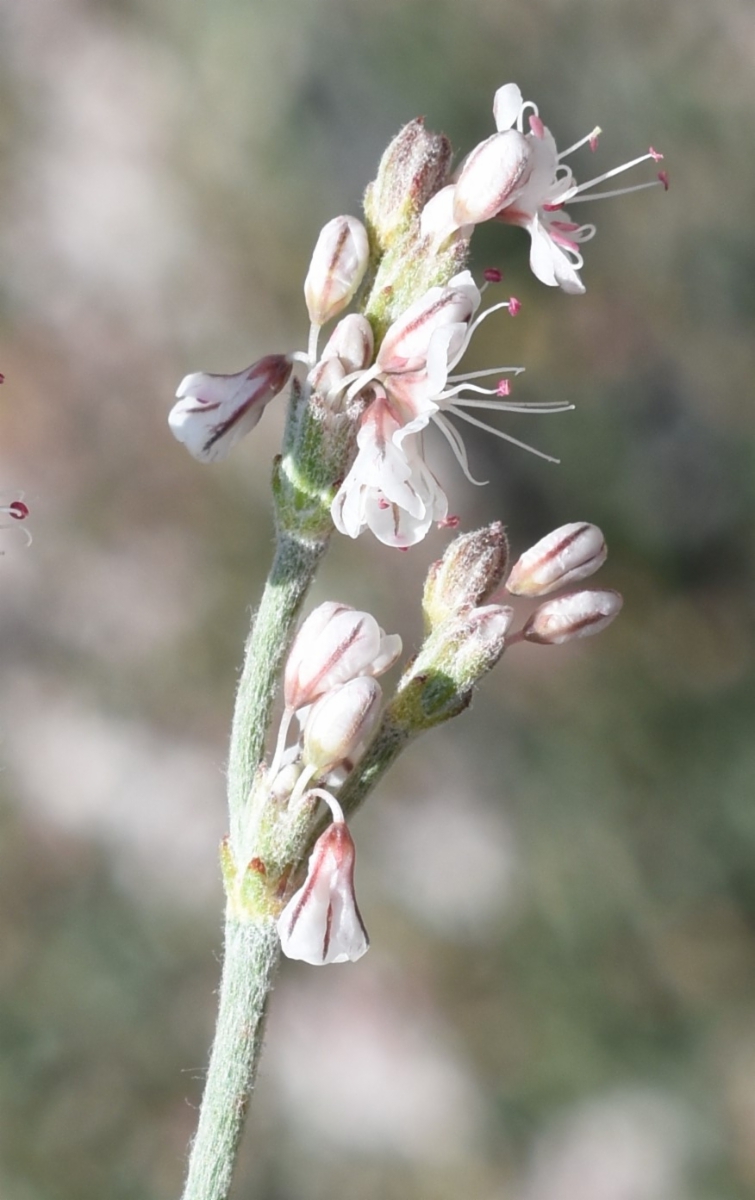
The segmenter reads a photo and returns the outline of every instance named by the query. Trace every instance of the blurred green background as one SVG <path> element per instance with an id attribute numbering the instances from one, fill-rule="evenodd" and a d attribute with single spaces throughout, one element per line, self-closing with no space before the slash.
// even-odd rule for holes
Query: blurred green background
<path id="1" fill-rule="evenodd" d="M 475 267 L 501 266 L 524 309 L 515 322 L 492 319 L 475 341 L 472 366 L 524 363 L 527 399 L 573 399 L 578 411 L 558 418 L 508 417 L 502 427 L 563 459 L 557 468 L 485 436 L 467 438 L 472 466 L 491 486 L 471 489 L 439 438 L 436 463 L 465 527 L 503 517 L 517 553 L 557 524 L 585 518 L 603 526 L 612 553 L 598 580 L 625 592 L 625 613 L 601 639 L 564 648 L 516 647 L 486 683 L 472 712 L 414 747 L 356 822 L 359 894 L 374 949 L 360 964 L 324 971 L 286 963 L 274 999 L 266 1054 L 236 1194 L 282 1200 L 732 1200 L 755 1195 L 755 677 L 753 662 L 753 319 L 755 315 L 755 7 L 750 0 L 465 0 L 183 0 L 0 0 L 0 371 L 0 489 L 25 491 L 35 542 L 26 550 L 16 528 L 2 531 L 0 733 L 0 1195 L 3 1200 L 147 1200 L 178 1195 L 213 1023 L 222 902 L 215 847 L 224 830 L 223 765 L 240 645 L 271 554 L 267 474 L 282 428 L 282 402 L 226 464 L 202 468 L 168 434 L 165 419 L 178 380 L 191 370 L 237 371 L 261 354 L 304 347 L 308 327 L 300 288 L 318 228 L 335 213 L 355 211 L 389 136 L 418 113 L 463 151 L 492 132 L 491 99 L 500 83 L 516 80 L 565 146 L 601 123 L 599 156 L 576 159 L 577 177 L 659 147 L 673 186 L 578 211 L 599 230 L 586 252 L 586 297 L 566 297 L 528 276 L 526 234 L 505 227 L 477 234 Z M 416 645 L 420 580 L 449 537 L 438 532 L 406 556 L 364 539 L 334 544 L 314 595 L 364 606 Z"/>

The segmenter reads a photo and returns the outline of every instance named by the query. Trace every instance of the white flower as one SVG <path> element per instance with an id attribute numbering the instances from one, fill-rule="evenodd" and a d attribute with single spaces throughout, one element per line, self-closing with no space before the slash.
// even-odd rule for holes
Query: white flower
<path id="1" fill-rule="evenodd" d="M 381 686 L 374 677 L 359 676 L 326 693 L 309 709 L 302 736 L 302 757 L 305 768 L 312 767 L 317 777 L 322 778 L 339 767 L 350 769 L 361 757 L 379 720 L 383 697 Z"/>
<path id="2" fill-rule="evenodd" d="M 560 402 L 530 405 L 508 401 L 509 383 L 499 377 L 506 372 L 518 374 L 523 368 L 502 367 L 461 374 L 452 373 L 464 355 L 472 335 L 482 321 L 501 308 L 516 314 L 520 305 L 513 299 L 495 304 L 475 317 L 482 296 L 468 270 L 454 277 L 446 287 L 433 287 L 389 327 L 372 367 L 349 378 L 351 396 L 370 386 L 377 396 L 363 415 L 357 439 L 358 456 L 334 499 L 331 511 L 337 530 L 356 538 L 366 525 L 385 544 L 405 548 L 423 539 L 433 523 L 446 521 L 448 504 L 445 493 L 425 462 L 417 435 L 432 421 L 445 436 L 468 479 L 477 482 L 470 473 L 463 439 L 446 417 L 454 416 L 525 448 L 531 447 L 465 412 L 464 408 L 517 411 L 564 411 L 572 406 Z M 474 381 L 494 375 L 500 378 L 492 389 Z"/>
<path id="3" fill-rule="evenodd" d="M 309 860 L 305 882 L 289 901 L 279 917 L 278 926 L 283 951 L 288 957 L 317 965 L 357 960 L 369 949 L 369 939 L 358 908 L 354 888 L 355 847 L 339 805 L 329 794 L 320 789 L 313 789 L 315 794 L 327 800 L 335 819 L 317 841 Z"/>
<path id="4" fill-rule="evenodd" d="M 311 322 L 319 327 L 338 315 L 350 302 L 357 290 L 365 273 L 369 257 L 368 235 L 362 222 L 352 216 L 339 216 L 328 222 L 321 231 L 314 249 L 304 287 L 305 298 Z"/>
<path id="5" fill-rule="evenodd" d="M 354 539 L 368 526 L 380 542 L 403 549 L 422 540 L 433 523 L 445 519 L 448 507 L 446 496 L 407 431 L 383 392 L 370 405 L 362 419 L 357 439 L 358 449 L 356 460 L 334 499 L 331 511 L 336 529 Z"/>
<path id="6" fill-rule="evenodd" d="M 178 403 L 173 406 L 168 418 L 170 429 L 178 441 L 183 443 L 193 456 L 204 463 L 225 458 L 236 443 L 256 426 L 269 402 L 283 389 L 291 373 L 293 357 L 284 355 L 267 355 L 242 372 L 229 375 L 197 373 L 184 377 L 177 391 Z"/>
<path id="7" fill-rule="evenodd" d="M 650 159 L 657 162 L 663 156 L 653 150 L 579 185 L 563 160 L 586 143 L 596 149 L 599 127 L 560 153 L 552 134 L 540 118 L 536 104 L 523 101 L 519 86 L 510 82 L 497 90 L 493 108 L 498 133 L 476 147 L 462 164 L 456 181 L 436 194 L 427 204 L 421 218 L 421 231 L 439 246 L 453 235 L 468 237 L 473 225 L 489 219 L 525 227 L 532 240 L 530 265 L 536 277 L 549 286 L 557 286 L 574 295 L 585 291 L 579 273 L 584 261 L 578 247 L 595 235 L 595 225 L 574 223 L 563 208 L 564 204 L 609 197 L 668 183 L 664 171 L 653 181 L 612 191 L 583 194 L 596 185 Z M 529 132 L 524 133 L 524 114 L 528 115 Z"/>

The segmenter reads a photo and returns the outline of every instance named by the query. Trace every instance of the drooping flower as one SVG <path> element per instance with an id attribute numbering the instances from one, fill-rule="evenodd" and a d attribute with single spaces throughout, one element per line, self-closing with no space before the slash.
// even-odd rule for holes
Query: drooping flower
<path id="1" fill-rule="evenodd" d="M 182 442 L 193 456 L 204 463 L 225 458 L 236 443 L 257 425 L 267 405 L 285 386 L 291 374 L 294 357 L 287 355 L 267 355 L 245 370 L 232 375 L 197 373 L 185 376 L 176 392 L 178 403 L 173 406 L 168 418 L 171 430 L 178 441 Z"/>
<path id="2" fill-rule="evenodd" d="M 316 842 L 309 860 L 305 882 L 287 903 L 278 920 L 278 928 L 283 952 L 290 958 L 318 965 L 358 960 L 369 949 L 369 939 L 359 911 L 354 888 L 355 848 L 341 809 L 336 800 L 322 789 L 313 789 L 314 794 L 326 800 L 333 814 L 333 821 Z"/>

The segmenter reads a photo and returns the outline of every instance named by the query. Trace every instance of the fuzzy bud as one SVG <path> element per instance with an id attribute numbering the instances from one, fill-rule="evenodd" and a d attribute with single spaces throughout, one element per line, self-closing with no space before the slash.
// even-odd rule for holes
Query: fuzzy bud
<path id="1" fill-rule="evenodd" d="M 404 226 L 421 212 L 427 202 L 446 182 L 452 156 L 452 149 L 447 137 L 426 131 L 423 118 L 417 118 L 405 126 L 387 147 L 379 166 L 377 178 L 369 187 L 365 199 L 365 211 L 375 231 L 381 250 L 385 251 Z"/>
<path id="2" fill-rule="evenodd" d="M 530 174 L 531 148 L 526 138 L 516 130 L 510 129 L 493 135 L 474 149 L 464 163 L 455 186 L 453 201 L 453 217 L 457 225 L 477 224 L 492 218 L 505 206 L 512 202 Z"/>
<path id="3" fill-rule="evenodd" d="M 563 595 L 541 605 L 530 618 L 522 630 L 524 640 L 541 644 L 560 644 L 573 639 L 589 636 L 599 633 L 611 623 L 621 610 L 623 603 L 621 595 L 613 590 L 584 590 Z"/>
<path id="4" fill-rule="evenodd" d="M 522 554 L 512 569 L 506 586 L 509 593 L 525 596 L 537 596 L 544 595 L 587 577 L 597 571 L 607 558 L 607 549 L 602 532 L 597 526 L 582 522 L 575 522 L 564 525 L 547 535 Z"/>
<path id="5" fill-rule="evenodd" d="M 307 875 L 303 885 L 292 897 L 279 917 L 278 926 L 283 951 L 288 957 L 319 965 L 357 960 L 369 949 L 369 939 L 358 908 L 354 887 L 355 846 L 345 822 L 336 819 L 325 831 L 316 842 L 309 860 Z"/>
<path id="6" fill-rule="evenodd" d="M 400 635 L 386 635 L 372 615 L 332 602 L 325 602 L 312 612 L 302 625 L 293 643 L 286 665 L 284 679 L 284 695 L 286 707 L 292 711 L 311 704 L 326 692 L 358 676 L 376 676 L 389 669 L 401 653 L 402 645 Z"/>
<path id="7" fill-rule="evenodd" d="M 382 690 L 379 683 L 372 677 L 360 676 L 326 693 L 309 711 L 303 733 L 303 760 L 306 766 L 315 768 L 319 778 L 342 765 L 353 764 L 361 755 L 379 719 L 382 702 Z"/>
<path id="8" fill-rule="evenodd" d="M 209 462 L 225 458 L 236 443 L 258 423 L 267 405 L 285 386 L 291 374 L 292 360 L 285 355 L 267 355 L 242 372 L 228 375 L 197 373 L 184 377 L 177 391 L 178 403 L 173 406 L 168 418 L 171 431 L 198 461 Z"/>
<path id="9" fill-rule="evenodd" d="M 496 522 L 479 530 L 457 537 L 448 547 L 442 559 L 432 564 L 428 573 L 423 596 L 423 610 L 428 628 L 432 629 L 461 609 L 482 604 L 495 592 L 504 577 L 508 558 L 508 546 L 503 524 Z"/>
<path id="10" fill-rule="evenodd" d="M 311 322 L 315 325 L 322 326 L 338 314 L 350 303 L 364 276 L 369 258 L 369 247 L 367 233 L 360 220 L 350 216 L 340 216 L 329 221 L 322 229 L 315 247 L 304 286 L 305 298 Z"/>

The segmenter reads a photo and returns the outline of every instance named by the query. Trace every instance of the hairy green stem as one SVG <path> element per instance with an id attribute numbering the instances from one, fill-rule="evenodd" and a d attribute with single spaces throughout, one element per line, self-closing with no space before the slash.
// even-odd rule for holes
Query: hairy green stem
<path id="1" fill-rule="evenodd" d="M 274 920 L 266 917 L 254 923 L 240 922 L 229 916 L 226 925 L 226 939 L 216 1035 L 207 1076 L 197 1131 L 191 1150 L 188 1174 L 183 1200 L 225 1200 L 229 1193 L 236 1156 L 262 1045 L 267 1002 L 280 956 L 280 944 Z"/>
<path id="2" fill-rule="evenodd" d="M 229 752 L 228 785 L 231 843 L 235 850 L 241 848 L 248 800 L 255 773 L 262 759 L 278 680 L 301 606 L 328 541 L 306 541 L 283 532 L 278 539 L 274 561 L 246 645 L 244 662 L 237 692 Z"/>

